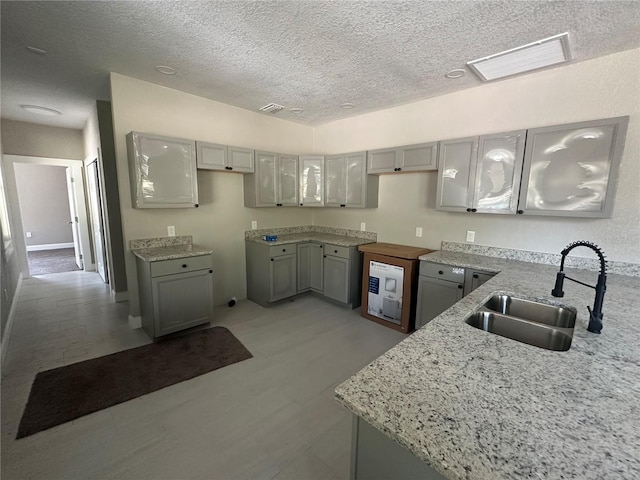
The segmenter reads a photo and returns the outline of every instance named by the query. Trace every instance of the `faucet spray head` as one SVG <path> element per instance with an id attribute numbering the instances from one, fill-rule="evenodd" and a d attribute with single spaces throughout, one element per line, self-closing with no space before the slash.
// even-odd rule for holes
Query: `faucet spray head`
<path id="1" fill-rule="evenodd" d="M 555 297 L 563 297 L 564 295 L 563 287 L 563 283 L 565 275 L 562 271 L 557 272 L 556 281 L 554 288 L 551 292 L 551 294 Z"/>

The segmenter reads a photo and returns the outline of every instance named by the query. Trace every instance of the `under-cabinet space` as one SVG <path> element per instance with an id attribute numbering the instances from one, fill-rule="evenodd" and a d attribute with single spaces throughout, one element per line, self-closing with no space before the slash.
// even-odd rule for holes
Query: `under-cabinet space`
<path id="1" fill-rule="evenodd" d="M 198 207 L 198 199 L 196 161 L 196 147 L 194 141 L 173 138 L 138 132 L 130 132 L 126 137 L 131 186 L 132 204 L 133 208 L 177 208 Z"/>

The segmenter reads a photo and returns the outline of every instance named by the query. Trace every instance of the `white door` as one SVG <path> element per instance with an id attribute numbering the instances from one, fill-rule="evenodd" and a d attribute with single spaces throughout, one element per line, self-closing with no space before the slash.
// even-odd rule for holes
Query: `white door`
<path id="1" fill-rule="evenodd" d="M 72 175 L 71 167 L 66 167 L 66 173 L 67 187 L 70 211 L 70 219 L 69 223 L 72 228 L 73 239 L 76 264 L 80 269 L 84 269 L 81 249 L 79 243 L 79 238 L 80 236 L 78 223 L 77 206 L 74 185 L 73 186 L 74 179 Z"/>
<path id="2" fill-rule="evenodd" d="M 102 204 L 100 200 L 100 183 L 98 166 L 97 161 L 94 161 L 87 166 L 87 174 L 88 196 L 90 210 L 92 238 L 95 255 L 96 268 L 98 273 L 106 284 L 108 281 L 108 270 L 106 266 L 104 238 L 104 234 Z"/>

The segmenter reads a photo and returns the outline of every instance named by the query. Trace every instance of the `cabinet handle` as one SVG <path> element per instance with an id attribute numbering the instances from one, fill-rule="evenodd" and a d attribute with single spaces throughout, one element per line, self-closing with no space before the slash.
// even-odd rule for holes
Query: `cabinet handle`
<path id="1" fill-rule="evenodd" d="M 339 252 L 337 250 L 333 250 L 335 251 L 333 252 L 337 254 Z"/>
<path id="2" fill-rule="evenodd" d="M 522 214 L 525 212 L 523 210 L 519 210 L 518 209 L 517 214 Z"/>
<path id="3" fill-rule="evenodd" d="M 280 207 L 283 206 L 281 203 L 277 203 L 276 206 Z"/>
<path id="4" fill-rule="evenodd" d="M 477 209 L 476 208 L 472 208 L 471 211 L 473 213 L 477 212 Z"/>
<path id="5" fill-rule="evenodd" d="M 441 276 L 444 272 L 441 270 L 437 272 L 440 274 Z"/>
<path id="6" fill-rule="evenodd" d="M 225 169 L 228 170 L 232 170 L 232 167 L 228 166 L 226 166 Z"/>
<path id="7" fill-rule="evenodd" d="M 286 248 L 283 248 L 282 251 L 285 252 L 286 252 Z"/>
<path id="8" fill-rule="evenodd" d="M 209 273 L 213 273 L 213 270 L 209 270 Z"/>
<path id="9" fill-rule="evenodd" d="M 346 205 L 345 204 L 341 204 L 340 207 L 346 207 Z"/>
<path id="10" fill-rule="evenodd" d="M 459 284 L 458 287 L 458 289 L 463 289 L 463 285 L 461 284 Z"/>
<path id="11" fill-rule="evenodd" d="M 402 170 L 399 166 L 396 171 L 400 172 Z"/>
<path id="12" fill-rule="evenodd" d="M 318 247 L 322 249 L 323 247 L 323 245 L 318 245 L 320 246 Z"/>
<path id="13" fill-rule="evenodd" d="M 466 210 L 467 212 L 471 212 L 471 208 L 467 208 Z"/>
<path id="14" fill-rule="evenodd" d="M 323 258 L 326 258 L 327 256 L 328 255 L 323 255 Z"/>
<path id="15" fill-rule="evenodd" d="M 300 203 L 300 206 L 303 206 L 303 203 Z"/>
<path id="16" fill-rule="evenodd" d="M 473 278 L 477 279 L 478 278 L 479 278 L 478 274 L 473 274 Z"/>
<path id="17" fill-rule="evenodd" d="M 187 264 L 182 264 L 182 268 L 187 268 Z"/>
<path id="18" fill-rule="evenodd" d="M 199 207 L 199 204 L 195 204 L 194 207 L 197 208 Z"/>
<path id="19" fill-rule="evenodd" d="M 275 260 L 273 258 L 269 258 L 271 259 L 269 260 L 273 262 Z"/>

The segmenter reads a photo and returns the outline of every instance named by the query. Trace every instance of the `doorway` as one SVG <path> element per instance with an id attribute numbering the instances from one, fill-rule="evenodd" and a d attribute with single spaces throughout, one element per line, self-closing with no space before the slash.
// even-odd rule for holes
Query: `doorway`
<path id="1" fill-rule="evenodd" d="M 95 263 L 97 271 L 104 283 L 108 283 L 108 272 L 106 250 L 104 232 L 106 231 L 105 222 L 100 194 L 100 189 L 101 181 L 97 158 L 86 165 L 87 183 L 87 191 L 89 206 L 93 249 L 95 256 Z"/>

